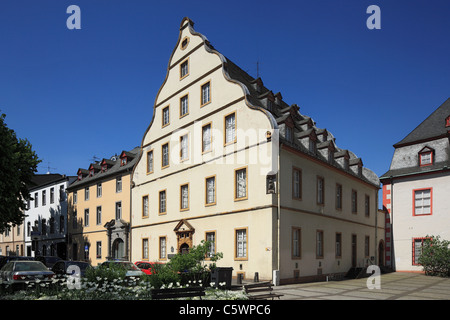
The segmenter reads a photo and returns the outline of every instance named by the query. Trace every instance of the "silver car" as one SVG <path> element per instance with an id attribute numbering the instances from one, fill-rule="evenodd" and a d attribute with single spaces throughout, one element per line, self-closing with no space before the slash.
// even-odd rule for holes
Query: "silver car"
<path id="1" fill-rule="evenodd" d="M 5 285 L 10 285 L 14 286 L 23 285 L 30 283 L 43 283 L 50 282 L 54 276 L 54 272 L 50 271 L 42 262 L 36 261 L 9 261 L 0 271 L 0 284 Z"/>

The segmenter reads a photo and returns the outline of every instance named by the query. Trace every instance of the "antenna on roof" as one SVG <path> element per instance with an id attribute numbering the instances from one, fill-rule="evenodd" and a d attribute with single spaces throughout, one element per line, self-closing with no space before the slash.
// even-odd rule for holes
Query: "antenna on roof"
<path id="1" fill-rule="evenodd" d="M 46 174 L 50 174 L 51 172 L 49 171 L 53 170 L 56 170 L 57 168 L 50 167 L 50 162 L 47 162 L 47 166 L 45 166 L 43 167 L 48 169 L 47 170 Z"/>
<path id="2" fill-rule="evenodd" d="M 94 155 L 91 160 L 91 163 L 98 163 L 100 160 L 100 158 Z"/>

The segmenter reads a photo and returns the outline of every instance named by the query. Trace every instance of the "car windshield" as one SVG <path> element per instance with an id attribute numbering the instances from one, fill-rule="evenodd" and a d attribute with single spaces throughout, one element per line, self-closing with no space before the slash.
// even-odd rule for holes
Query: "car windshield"
<path id="1" fill-rule="evenodd" d="M 31 261 L 27 262 L 16 262 L 15 265 L 14 271 L 48 271 L 48 270 L 41 262 L 35 261 Z"/>

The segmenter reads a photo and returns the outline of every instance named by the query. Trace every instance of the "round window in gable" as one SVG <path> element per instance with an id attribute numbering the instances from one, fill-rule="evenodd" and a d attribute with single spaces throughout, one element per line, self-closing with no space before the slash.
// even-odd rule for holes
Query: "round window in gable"
<path id="1" fill-rule="evenodd" d="M 186 49 L 187 45 L 188 47 L 189 41 L 189 37 L 186 36 L 185 39 L 184 37 L 181 43 L 181 48 L 182 50 Z"/>

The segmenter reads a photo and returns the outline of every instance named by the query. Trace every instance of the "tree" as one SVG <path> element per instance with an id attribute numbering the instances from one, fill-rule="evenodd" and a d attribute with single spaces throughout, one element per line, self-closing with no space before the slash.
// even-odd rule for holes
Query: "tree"
<path id="1" fill-rule="evenodd" d="M 429 237 L 427 235 L 427 240 L 424 241 L 422 248 L 422 252 L 418 260 L 419 264 L 422 265 L 426 275 L 446 277 L 450 277 L 450 241 L 446 240 L 441 240 L 439 236 L 435 236 Z"/>
<path id="2" fill-rule="evenodd" d="M 26 207 L 26 201 L 31 199 L 28 189 L 32 182 L 32 178 L 37 169 L 37 167 L 40 162 L 29 141 L 25 139 L 18 139 L 14 130 L 8 128 L 4 121 L 6 115 L 2 113 L 0 116 L 0 207 L 0 233 L 2 233 L 11 227 L 23 223 L 24 216 L 24 211 Z"/>

